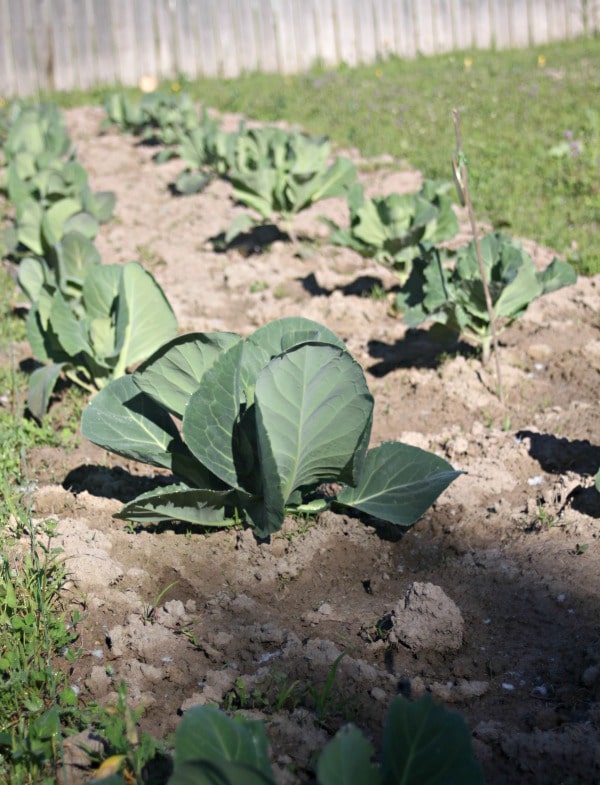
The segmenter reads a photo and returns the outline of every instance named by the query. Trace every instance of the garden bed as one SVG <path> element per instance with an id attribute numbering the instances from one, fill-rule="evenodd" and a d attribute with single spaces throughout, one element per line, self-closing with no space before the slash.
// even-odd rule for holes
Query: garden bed
<path id="1" fill-rule="evenodd" d="M 280 782 L 309 782 L 312 756 L 342 723 L 353 720 L 378 745 L 387 707 L 397 693 L 416 697 L 425 691 L 466 717 L 489 784 L 595 782 L 600 776 L 600 630 L 597 617 L 600 592 L 600 498 L 592 482 L 600 463 L 598 404 L 600 277 L 587 278 L 537 301 L 502 337 L 501 358 L 507 406 L 496 398 L 493 365 L 485 369 L 469 347 L 444 352 L 422 330 L 409 331 L 390 311 L 397 280 L 389 270 L 346 249 L 302 243 L 303 238 L 327 237 L 320 213 L 342 224 L 347 218 L 344 199 L 329 200 L 300 215 L 296 227 L 303 253 L 276 233 L 244 237 L 231 251 L 214 251 L 212 242 L 241 210 L 231 199 L 231 186 L 219 179 L 193 197 L 173 197 L 168 187 L 183 166 L 176 160 L 159 166 L 151 160 L 155 150 L 115 131 L 100 132 L 103 111 L 88 107 L 67 112 L 70 134 L 95 189 L 117 192 L 116 219 L 105 225 L 96 241 L 104 262 L 141 261 L 158 279 L 175 311 L 182 331 L 232 330 L 244 335 L 281 316 L 304 316 L 325 324 L 344 340 L 364 370 L 376 404 L 371 444 L 393 439 L 431 450 L 464 471 L 419 523 L 405 532 L 328 511 L 315 519 L 287 520 L 283 530 L 262 544 L 243 528 L 206 534 L 185 526 L 130 526 L 111 517 L 122 505 L 152 484 L 152 469 L 113 457 L 82 439 L 73 451 L 38 447 L 28 460 L 35 486 L 34 515 L 58 519 L 55 545 L 64 548 L 73 596 L 84 601 L 87 615 L 79 630 L 83 656 L 75 662 L 71 678 L 83 701 L 114 701 L 119 681 L 126 681 L 130 702 L 145 707 L 140 726 L 163 740 L 176 728 L 184 708 L 204 701 L 246 710 L 265 719 Z M 421 177 L 386 160 L 360 174 L 369 195 L 418 190 Z M 392 610 L 401 616 L 410 589 L 405 622 L 414 632 L 397 641 L 388 635 Z M 541 268 L 552 259 L 551 251 L 525 243 Z M 326 681 L 342 651 L 332 688 Z"/>

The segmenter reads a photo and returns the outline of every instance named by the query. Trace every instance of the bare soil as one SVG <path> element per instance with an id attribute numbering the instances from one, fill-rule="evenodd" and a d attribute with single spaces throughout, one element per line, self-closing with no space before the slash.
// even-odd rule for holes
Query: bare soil
<path id="1" fill-rule="evenodd" d="M 73 452 L 38 448 L 29 460 L 36 484 L 35 516 L 57 518 L 56 546 L 63 547 L 71 577 L 71 594 L 85 603 L 87 616 L 80 628 L 82 654 L 70 675 L 83 701 L 111 702 L 119 681 L 126 680 L 132 704 L 144 707 L 142 727 L 164 740 L 174 731 L 185 708 L 204 701 L 246 707 L 265 719 L 280 783 L 310 782 L 313 755 L 342 723 L 352 720 L 378 745 L 387 707 L 396 694 L 416 696 L 426 691 L 465 716 L 489 785 L 600 782 L 600 497 L 592 483 L 600 462 L 598 405 L 600 278 L 586 278 L 533 304 L 523 318 L 502 334 L 501 359 L 508 405 L 498 403 L 492 366 L 486 369 L 466 345 L 447 356 L 421 331 L 409 331 L 389 311 L 397 279 L 387 268 L 321 242 L 299 256 L 286 237 L 252 237 L 227 252 L 215 251 L 209 239 L 222 233 L 239 210 L 228 183 L 216 180 L 202 194 L 178 199 L 167 188 L 183 165 L 177 160 L 159 166 L 150 159 L 156 150 L 112 131 L 101 131 L 102 111 L 89 107 L 67 112 L 71 135 L 94 188 L 117 192 L 116 219 L 102 228 L 97 244 L 106 263 L 140 260 L 157 276 L 176 312 L 181 331 L 232 330 L 245 335 L 274 318 L 299 314 L 322 322 L 343 338 L 364 369 L 376 402 L 372 444 L 394 438 L 434 451 L 464 472 L 416 526 L 404 532 L 328 512 L 311 521 L 287 520 L 282 532 L 261 545 L 244 529 L 209 534 L 174 526 L 134 528 L 112 518 L 124 502 L 152 484 L 149 468 L 113 457 L 83 440 Z M 389 160 L 360 174 L 370 195 L 418 190 L 421 176 Z M 327 231 L 317 215 L 347 221 L 344 200 L 329 200 L 299 218 L 299 236 L 323 241 Z M 333 662 L 345 651 L 320 719 L 313 710 Z M 551 260 L 553 252 L 525 242 L 540 266 Z M 386 291 L 385 298 L 368 296 L 375 283 Z M 393 634 L 380 638 L 394 618 Z"/>

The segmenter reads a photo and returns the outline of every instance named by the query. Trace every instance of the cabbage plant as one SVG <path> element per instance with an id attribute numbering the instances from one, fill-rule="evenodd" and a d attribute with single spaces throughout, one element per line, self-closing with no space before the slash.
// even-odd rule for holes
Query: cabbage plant
<path id="1" fill-rule="evenodd" d="M 79 231 L 92 239 L 97 234 L 99 226 L 111 218 L 115 203 L 114 192 L 93 192 L 89 186 L 87 173 L 83 166 L 77 161 L 58 108 L 50 104 L 38 107 L 25 106 L 14 116 L 4 147 L 6 166 L 2 188 L 15 208 L 15 227 L 8 235 L 9 250 L 15 253 L 20 247 L 41 256 L 68 231 Z"/>
<path id="2" fill-rule="evenodd" d="M 404 315 L 404 321 L 410 327 L 416 327 L 425 322 L 433 322 L 436 336 L 446 341 L 453 341 L 462 335 L 480 348 L 485 359 L 489 356 L 492 337 L 490 319 L 486 303 L 475 244 L 471 242 L 454 253 L 443 249 L 431 248 L 414 260 L 409 278 L 397 296 L 396 306 Z M 531 302 L 543 295 L 575 282 L 577 276 L 571 265 L 555 258 L 543 271 L 538 271 L 531 257 L 518 243 L 503 233 L 491 233 L 480 239 L 480 247 L 495 317 L 497 334 L 525 312 Z"/>
<path id="3" fill-rule="evenodd" d="M 178 155 L 186 165 L 186 169 L 177 176 L 174 186 L 176 192 L 181 194 L 188 195 L 202 191 L 215 176 L 226 176 L 233 163 L 238 139 L 244 131 L 244 123 L 240 122 L 239 131 L 227 132 L 220 129 L 218 123 L 203 109 L 200 122 L 193 128 L 188 130 L 182 136 L 176 150 Z"/>
<path id="4" fill-rule="evenodd" d="M 177 325 L 175 316 L 162 290 L 151 274 L 137 263 L 102 265 L 93 245 L 87 246 L 81 236 L 71 235 L 57 249 L 57 274 L 52 273 L 44 261 L 33 259 L 24 260 L 24 268 L 20 272 L 20 283 L 33 302 L 27 318 L 26 332 L 34 356 L 42 365 L 31 374 L 27 403 L 32 414 L 40 420 L 46 410 L 58 379 L 61 375 L 90 392 L 99 389 L 112 379 L 122 376 L 129 367 L 147 358 L 162 344 L 177 334 Z"/>
<path id="5" fill-rule="evenodd" d="M 294 240 L 293 220 L 298 213 L 318 201 L 332 197 L 344 195 L 356 178 L 355 167 L 349 159 L 338 157 L 330 165 L 331 143 L 323 137 L 310 136 L 297 131 L 290 132 L 277 128 L 263 127 L 248 130 L 238 136 L 229 177 L 233 185 L 235 198 L 258 214 L 258 218 L 244 214 L 235 219 L 227 231 L 225 239 L 228 244 L 240 233 L 252 227 L 269 222 L 281 222 L 289 236 Z"/>
<path id="6" fill-rule="evenodd" d="M 376 759 L 373 745 L 354 724 L 344 725 L 319 753 L 316 768 L 317 785 L 452 785 L 484 785 L 483 770 L 474 755 L 469 727 L 461 716 L 435 703 L 428 693 L 413 702 L 399 695 L 391 703 L 384 726 L 380 755 Z M 186 712 L 176 732 L 174 750 L 174 769 L 167 785 L 204 785 L 208 783 L 226 783 L 230 785 L 275 785 L 276 781 L 270 762 L 269 746 L 263 722 L 245 717 L 231 718 L 213 705 L 194 706 Z"/>
<path id="7" fill-rule="evenodd" d="M 226 526 L 243 517 L 261 539 L 280 529 L 287 511 L 315 511 L 331 505 L 347 510 L 352 509 L 405 527 L 416 521 L 458 474 L 447 462 L 431 453 L 399 443 L 385 443 L 367 452 L 374 405 L 362 370 L 336 335 L 320 324 L 299 317 L 272 321 L 245 339 L 230 332 L 193 333 L 170 340 L 130 375 L 112 381 L 87 405 L 82 418 L 82 433 L 93 442 L 121 456 L 172 471 L 174 484 L 144 493 L 125 506 L 117 517 L 136 521 L 177 520 L 205 526 Z M 318 493 L 323 483 L 335 484 L 326 495 Z"/>
<path id="8" fill-rule="evenodd" d="M 347 195 L 350 217 L 350 227 L 344 228 L 327 219 L 323 219 L 332 230 L 329 239 L 330 243 L 351 248 L 366 257 L 373 258 L 403 274 L 409 268 L 410 263 L 423 247 L 430 247 L 456 236 L 459 227 L 449 192 L 452 187 L 450 183 L 425 180 L 420 192 L 411 194 L 394 194 L 365 200 L 363 186 L 357 183 L 352 186 Z"/>
<path id="9" fill-rule="evenodd" d="M 132 98 L 121 92 L 111 93 L 107 98 L 104 105 L 108 121 L 122 130 L 140 136 L 145 142 L 157 142 L 167 145 L 176 145 L 183 135 L 198 125 L 198 113 L 192 98 L 186 93 L 172 94 L 158 91 L 143 94 L 140 98 Z"/>

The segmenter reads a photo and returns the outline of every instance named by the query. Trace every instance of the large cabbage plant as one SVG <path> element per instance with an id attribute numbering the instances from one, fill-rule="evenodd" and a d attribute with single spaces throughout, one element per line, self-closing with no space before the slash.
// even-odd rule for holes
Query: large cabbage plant
<path id="1" fill-rule="evenodd" d="M 287 510 L 318 510 L 329 504 L 348 510 L 353 509 L 405 527 L 415 522 L 459 473 L 438 456 L 401 443 L 385 443 L 368 451 L 374 404 L 362 370 L 337 335 L 317 323 L 301 318 L 286 318 L 269 323 L 245 339 L 230 332 L 193 333 L 170 340 L 132 374 L 110 382 L 83 411 L 82 432 L 91 441 L 119 455 L 172 471 L 174 483 L 145 493 L 128 503 L 116 517 L 135 521 L 176 520 L 207 526 L 227 526 L 242 517 L 261 539 L 280 529 Z M 327 482 L 327 493 L 320 492 Z"/>

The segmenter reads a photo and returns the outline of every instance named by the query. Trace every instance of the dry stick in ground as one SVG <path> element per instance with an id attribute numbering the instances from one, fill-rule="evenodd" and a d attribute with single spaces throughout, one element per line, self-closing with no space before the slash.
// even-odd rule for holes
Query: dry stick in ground
<path id="1" fill-rule="evenodd" d="M 483 287 L 489 319 L 496 370 L 498 395 L 500 402 L 504 405 L 504 398 L 496 326 L 496 321 L 488 284 L 479 241 L 479 236 L 472 204 L 468 179 L 468 174 L 465 157 L 463 152 L 458 111 L 454 108 L 452 112 L 455 130 L 457 147 L 457 156 L 452 160 L 461 201 L 467 209 Z M 484 355 L 483 360 L 485 365 L 489 358 Z"/>

